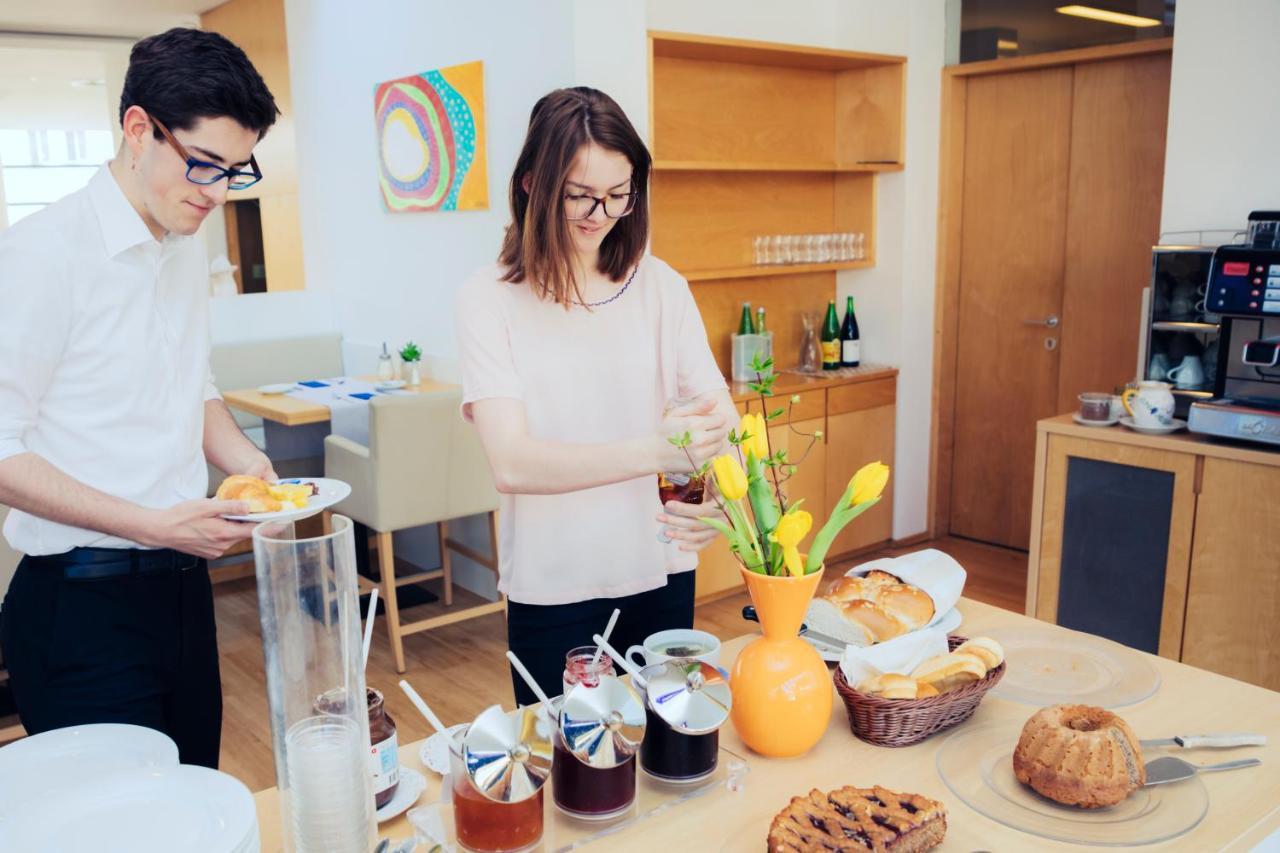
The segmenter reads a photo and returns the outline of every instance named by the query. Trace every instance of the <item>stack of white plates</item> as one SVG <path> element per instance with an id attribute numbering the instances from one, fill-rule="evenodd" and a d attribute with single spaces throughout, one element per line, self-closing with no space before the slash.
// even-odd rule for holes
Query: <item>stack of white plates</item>
<path id="1" fill-rule="evenodd" d="M 166 736 L 138 726 L 81 726 L 37 735 L 0 750 L 0 850 L 36 850 L 63 853 L 145 853 L 180 850 L 195 853 L 259 853 L 257 816 L 252 795 L 242 783 L 226 774 L 206 768 L 177 765 L 177 750 Z"/>

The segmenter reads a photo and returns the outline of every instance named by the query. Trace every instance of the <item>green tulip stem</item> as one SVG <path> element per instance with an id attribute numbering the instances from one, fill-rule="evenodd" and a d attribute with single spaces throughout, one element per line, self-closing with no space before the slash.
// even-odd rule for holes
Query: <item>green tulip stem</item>
<path id="1" fill-rule="evenodd" d="M 823 564 L 827 553 L 834 539 L 843 528 L 864 512 L 879 502 L 881 498 L 877 497 L 851 507 L 847 505 L 850 490 L 846 490 L 846 494 L 817 535 L 806 559 L 805 573 L 809 574 L 819 570 Z"/>

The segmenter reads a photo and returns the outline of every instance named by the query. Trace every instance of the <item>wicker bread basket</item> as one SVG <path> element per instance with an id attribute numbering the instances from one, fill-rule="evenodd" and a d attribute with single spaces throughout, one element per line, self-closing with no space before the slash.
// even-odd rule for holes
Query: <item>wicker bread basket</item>
<path id="1" fill-rule="evenodd" d="M 856 737 L 874 745 L 896 747 L 912 745 L 970 718 L 987 692 L 999 682 L 1005 672 L 1006 662 L 1002 663 L 983 678 L 932 697 L 920 699 L 887 699 L 859 692 L 846 682 L 840 665 L 834 668 L 834 684 L 846 707 L 851 730 Z M 967 640 L 963 637 L 952 636 L 947 639 L 952 651 Z"/>

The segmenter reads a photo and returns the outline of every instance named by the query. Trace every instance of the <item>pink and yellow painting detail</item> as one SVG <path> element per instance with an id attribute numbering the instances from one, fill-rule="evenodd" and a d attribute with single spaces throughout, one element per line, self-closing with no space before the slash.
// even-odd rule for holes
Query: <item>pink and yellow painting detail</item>
<path id="1" fill-rule="evenodd" d="M 488 209 L 488 191 L 484 115 L 483 62 L 476 61 L 392 80 L 378 85 L 375 90 L 375 112 L 379 151 L 379 180 L 384 203 L 389 212 Z"/>

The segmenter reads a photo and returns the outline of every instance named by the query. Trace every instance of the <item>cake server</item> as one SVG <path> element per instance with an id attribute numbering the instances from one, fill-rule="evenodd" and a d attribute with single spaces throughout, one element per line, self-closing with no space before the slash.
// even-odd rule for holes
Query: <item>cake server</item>
<path id="1" fill-rule="evenodd" d="M 1145 787 L 1180 781 L 1191 777 L 1201 772 L 1220 771 L 1236 769 L 1260 765 L 1262 760 L 1256 758 L 1244 759 L 1209 765 L 1195 765 L 1175 756 L 1163 756 L 1145 764 L 1146 774 Z"/>
<path id="2" fill-rule="evenodd" d="M 847 645 L 846 641 L 809 628 L 806 624 L 802 624 L 799 631 L 800 636 L 807 637 L 833 647 L 837 650 L 843 649 Z M 748 605 L 743 607 L 742 615 L 745 620 L 759 622 L 758 616 L 754 606 Z"/>
<path id="3" fill-rule="evenodd" d="M 1139 740 L 1142 748 L 1166 746 L 1175 746 L 1183 748 L 1227 748 L 1245 746 L 1257 746 L 1266 745 L 1267 739 L 1266 735 L 1246 733 L 1218 733 L 1214 734 L 1190 735 L 1177 735 L 1167 738 Z"/>

